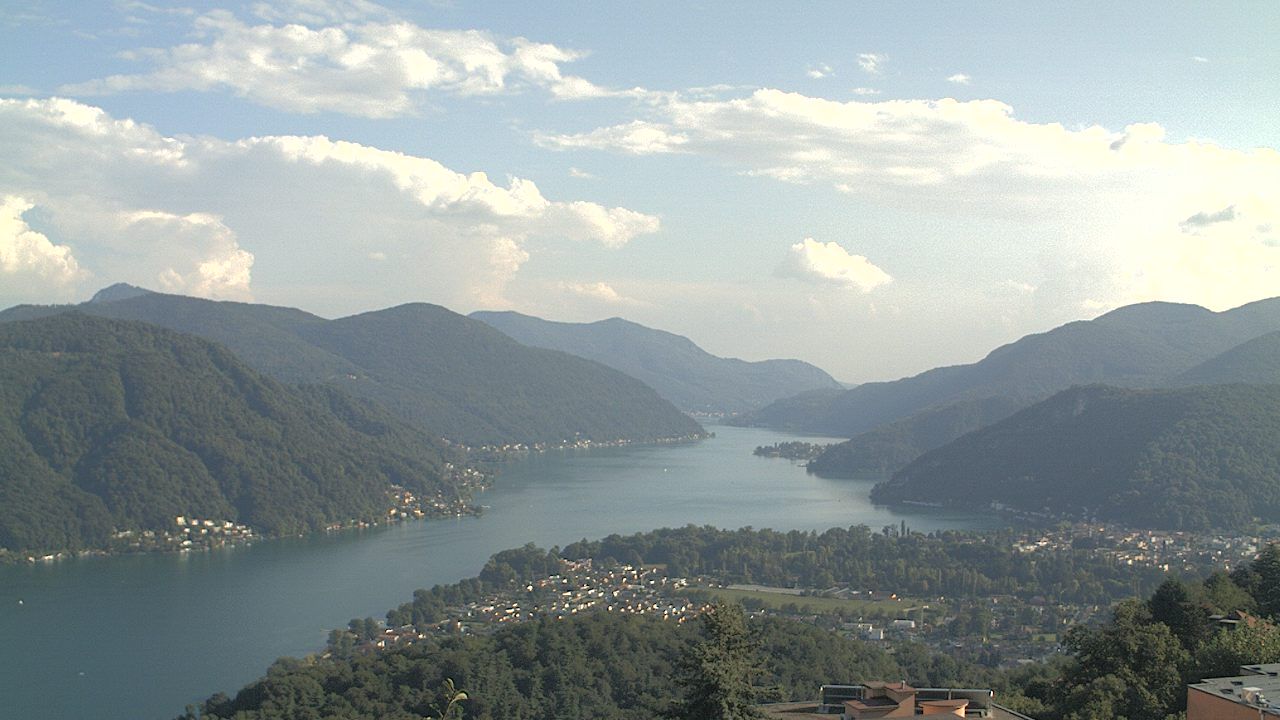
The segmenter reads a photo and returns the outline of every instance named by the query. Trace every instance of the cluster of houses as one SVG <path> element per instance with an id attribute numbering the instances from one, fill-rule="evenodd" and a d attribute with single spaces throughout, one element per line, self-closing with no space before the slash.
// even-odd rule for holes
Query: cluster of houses
<path id="1" fill-rule="evenodd" d="M 461 493 L 448 495 L 441 491 L 430 497 L 421 496 L 399 485 L 392 485 L 388 492 L 393 506 L 387 510 L 386 517 L 387 522 L 398 522 L 404 520 L 451 516 L 476 515 L 480 513 L 480 508 L 472 503 L 470 499 L 471 493 L 469 489 Z M 483 482 L 483 476 L 477 473 L 476 483 Z"/>
<path id="2" fill-rule="evenodd" d="M 112 549 L 129 551 L 152 550 L 173 550 L 186 551 L 219 547 L 224 545 L 248 541 L 256 537 L 253 528 L 228 520 L 203 519 L 176 515 L 173 528 L 161 531 L 149 530 L 122 530 L 112 534 Z"/>
<path id="3" fill-rule="evenodd" d="M 1107 525 L 1076 523 L 1045 531 L 1026 535 L 1017 541 L 1013 547 L 1022 553 L 1053 552 L 1084 547 L 1125 565 L 1144 565 L 1175 572 L 1192 568 L 1209 566 L 1228 570 L 1255 557 L 1266 539 L 1258 536 L 1210 535 L 1186 532 L 1128 529 Z"/>
<path id="4" fill-rule="evenodd" d="M 508 624 L 523 622 L 542 617 L 565 618 L 588 610 L 652 616 L 681 623 L 698 616 L 706 606 L 677 597 L 675 592 L 689 585 L 685 578 L 670 578 L 657 569 L 624 565 L 606 569 L 596 569 L 590 559 L 576 561 L 562 560 L 560 573 L 531 581 L 519 590 L 496 593 L 481 600 L 446 608 L 447 618 L 426 629 L 419 629 L 411 625 L 395 628 L 381 628 L 376 635 L 359 644 L 357 650 L 370 651 L 414 642 L 433 636 L 463 634 L 489 634 Z"/>
<path id="5" fill-rule="evenodd" d="M 622 565 L 607 569 L 597 569 L 589 559 L 579 561 L 563 561 L 560 573 L 535 580 L 526 585 L 523 593 L 504 593 L 455 610 L 452 630 L 467 632 L 482 628 L 488 630 L 505 623 L 526 621 L 538 617 L 564 617 L 590 610 L 648 615 L 681 622 L 697 615 L 701 608 L 689 601 L 672 597 L 673 592 L 688 585 L 686 578 L 669 578 L 659 570 Z"/>

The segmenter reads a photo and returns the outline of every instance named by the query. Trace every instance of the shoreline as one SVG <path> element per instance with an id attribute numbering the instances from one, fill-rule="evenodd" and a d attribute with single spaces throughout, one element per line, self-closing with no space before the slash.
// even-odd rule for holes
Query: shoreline
<path id="1" fill-rule="evenodd" d="M 117 545 L 57 551 L 16 551 L 0 548 L 0 566 L 49 564 L 77 559 L 158 554 L 180 554 L 246 547 L 256 542 L 386 527 L 409 521 L 483 516 L 484 506 L 474 503 L 475 494 L 490 489 L 498 472 L 479 472 L 475 467 L 482 464 L 498 466 L 533 455 L 555 452 L 584 451 L 624 447 L 690 444 L 715 437 L 715 433 L 705 431 L 701 434 L 638 440 L 620 439 L 609 441 L 577 440 L 551 444 L 543 443 L 472 447 L 453 444 L 468 455 L 468 467 L 475 473 L 460 487 L 457 499 L 446 504 L 429 505 L 426 509 L 412 494 L 405 500 L 405 488 L 392 485 L 388 491 L 398 501 L 377 519 L 352 519 L 303 532 L 267 534 L 227 520 L 201 520 L 180 516 L 175 524 L 180 530 L 134 530 L 116 531 L 111 538 Z M 230 535 L 223 532 L 198 533 L 202 530 L 234 530 Z"/>

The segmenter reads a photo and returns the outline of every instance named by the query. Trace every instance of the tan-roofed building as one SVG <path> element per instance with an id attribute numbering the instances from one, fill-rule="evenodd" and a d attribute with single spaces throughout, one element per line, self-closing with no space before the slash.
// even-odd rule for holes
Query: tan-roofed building
<path id="1" fill-rule="evenodd" d="M 896 683 L 874 682 L 863 683 L 864 691 L 862 697 L 843 701 L 844 711 L 842 717 L 846 720 L 862 720 L 868 718 L 883 718 L 912 717 L 916 715 L 916 689 L 903 682 Z"/>

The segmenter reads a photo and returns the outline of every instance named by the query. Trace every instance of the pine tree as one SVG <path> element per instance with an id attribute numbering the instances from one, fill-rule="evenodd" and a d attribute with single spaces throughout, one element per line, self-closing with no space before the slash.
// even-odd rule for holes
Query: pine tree
<path id="1" fill-rule="evenodd" d="M 677 678 L 684 691 L 684 698 L 671 709 L 670 716 L 676 720 L 747 720 L 761 717 L 754 707 L 759 693 L 752 680 L 763 672 L 758 648 L 749 635 L 743 608 L 736 604 L 716 604 L 702 618 L 705 639 L 693 647 L 680 663 L 681 675 Z"/>

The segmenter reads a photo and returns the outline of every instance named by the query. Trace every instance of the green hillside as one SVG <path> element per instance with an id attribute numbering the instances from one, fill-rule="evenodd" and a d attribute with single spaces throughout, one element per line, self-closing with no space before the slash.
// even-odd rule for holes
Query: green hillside
<path id="1" fill-rule="evenodd" d="M 700 435 L 702 428 L 641 382 L 603 365 L 565 353 L 522 345 L 488 325 L 431 304 L 410 304 L 304 327 L 298 333 L 307 341 L 362 368 L 360 375 L 338 377 L 334 385 L 373 399 L 433 433 L 467 442 L 555 442 L 579 437 L 599 441 L 660 438 Z"/>
<path id="2" fill-rule="evenodd" d="M 974 400 L 961 401 L 938 408 L 930 408 L 898 421 L 891 422 L 856 436 L 845 442 L 832 445 L 807 465 L 810 471 L 824 476 L 843 477 L 862 475 L 890 475 L 928 451 L 942 446 L 971 431 L 1003 419 L 1021 408 L 1022 404 L 1012 399 L 998 396 Z"/>
<path id="3" fill-rule="evenodd" d="M 162 530 L 171 528 L 176 516 L 236 521 L 267 533 L 297 532 L 351 519 L 376 519 L 386 513 L 388 484 L 395 483 L 423 493 L 452 490 L 445 475 L 452 453 L 379 409 L 321 386 L 291 389 L 257 373 L 225 349 L 205 340 L 140 323 L 66 313 L 43 319 L 0 324 L 0 549 L 48 551 L 102 546 L 114 530 Z"/>
<path id="4" fill-rule="evenodd" d="M 297 309 L 236 302 L 216 302 L 198 298 L 151 292 L 123 284 L 117 284 L 99 291 L 92 300 L 77 306 L 19 306 L 0 312 L 0 321 L 45 317 L 74 309 L 82 313 L 111 318 L 145 322 L 212 340 L 230 349 L 253 368 L 283 382 L 324 382 L 358 370 L 348 362 L 308 343 L 296 334 L 300 327 L 328 322 L 323 318 Z"/>
<path id="5" fill-rule="evenodd" d="M 918 458 L 872 491 L 872 499 L 884 503 L 915 502 L 981 507 L 997 503 L 1027 512 L 1095 518 L 1132 525 L 1193 530 L 1245 528 L 1256 521 L 1275 522 L 1280 518 L 1280 386 L 1225 385 L 1168 390 L 1130 390 L 1104 386 L 1074 387 Z"/>
<path id="6" fill-rule="evenodd" d="M 74 309 L 94 315 L 144 321 L 197 335 L 225 345 L 255 369 L 284 382 L 326 384 L 379 403 L 427 433 L 471 445 L 514 443 L 556 443 L 582 438 L 595 441 L 646 440 L 702 435 L 702 428 L 639 381 L 599 364 L 563 353 L 527 347 L 483 323 L 433 305 L 412 304 L 330 321 L 296 309 L 143 292 L 139 295 L 117 287 Z M 66 312 L 67 306 L 41 307 L 19 306 L 0 313 L 0 322 Z"/>
<path id="7" fill-rule="evenodd" d="M 646 327 L 617 317 L 592 323 L 553 322 L 513 312 L 475 312 L 469 316 L 485 322 L 526 345 L 563 351 L 607 365 L 642 381 L 678 407 L 687 411 L 732 414 L 758 408 L 776 400 L 810 390 L 824 389 L 835 390 L 841 387 L 829 374 L 803 361 L 781 359 L 752 362 L 713 356 L 685 337 Z"/>
<path id="8" fill-rule="evenodd" d="M 299 720 L 303 718 L 438 718 L 441 689 L 449 679 L 469 695 L 456 716 L 484 720 L 504 718 L 598 718 L 604 720 L 650 720 L 663 717 L 680 696 L 681 659 L 703 636 L 696 623 L 679 624 L 643 615 L 588 612 L 561 619 L 546 619 L 510 625 L 490 635 L 462 635 L 350 658 L 282 659 L 261 678 L 230 697 L 218 694 L 200 705 L 198 717 L 208 719 Z M 886 651 L 805 623 L 754 617 L 746 627 L 759 650 L 751 654 L 764 670 L 756 680 L 775 698 L 809 700 L 819 685 L 833 677 L 899 677 L 905 672 Z M 194 719 L 198 715 L 190 712 L 177 720 Z"/>

